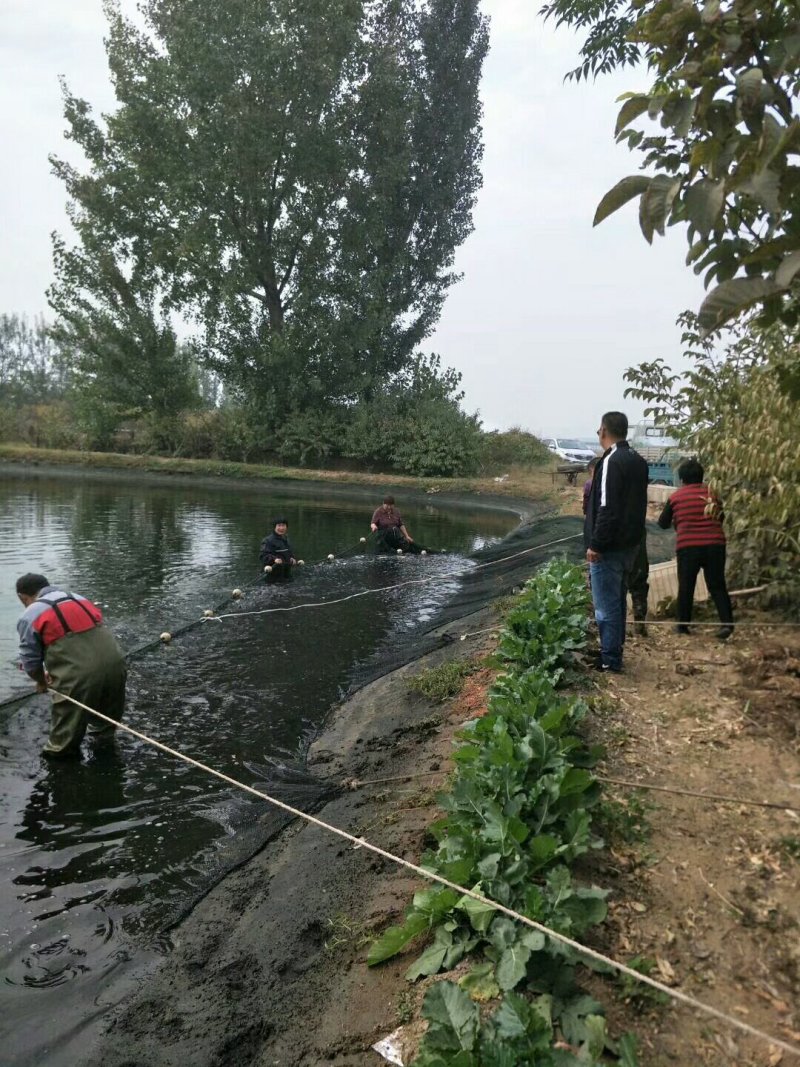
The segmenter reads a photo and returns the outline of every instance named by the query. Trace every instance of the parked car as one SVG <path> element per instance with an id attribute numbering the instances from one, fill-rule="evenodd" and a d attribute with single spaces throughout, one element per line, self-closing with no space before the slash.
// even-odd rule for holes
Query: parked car
<path id="1" fill-rule="evenodd" d="M 597 454 L 583 442 L 577 439 L 567 438 L 542 438 L 543 442 L 550 451 L 559 458 L 565 461 L 570 462 L 586 464 Z"/>

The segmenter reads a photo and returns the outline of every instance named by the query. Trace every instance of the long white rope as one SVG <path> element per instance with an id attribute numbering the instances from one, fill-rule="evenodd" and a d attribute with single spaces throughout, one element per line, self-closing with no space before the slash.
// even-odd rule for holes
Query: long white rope
<path id="1" fill-rule="evenodd" d="M 414 579 L 381 587 L 363 590 L 345 597 L 317 602 L 310 602 L 284 607 L 276 607 L 257 610 L 232 612 L 202 618 L 203 622 L 220 621 L 227 618 L 234 618 L 323 607 L 339 604 L 358 598 L 382 592 L 395 590 L 410 586 L 428 584 L 435 582 L 443 583 L 461 576 L 460 575 L 436 575 L 418 579 Z M 533 552 L 582 537 L 582 532 L 534 546 L 495 560 L 475 566 L 468 573 L 494 566 Z"/>
<path id="2" fill-rule="evenodd" d="M 650 977 L 479 893 L 462 886 L 379 847 L 361 837 L 353 835 L 231 777 L 146 735 L 122 722 L 118 722 L 68 695 L 52 689 L 53 694 L 72 703 L 105 722 L 134 736 L 154 747 L 290 814 L 350 842 L 356 848 L 362 848 L 411 871 L 423 878 L 442 885 L 519 922 L 574 950 L 586 958 L 592 959 L 655 989 L 670 998 L 718 1019 L 739 1030 L 800 1058 L 800 1048 L 773 1036 L 727 1013 L 678 990 L 673 989 Z"/>

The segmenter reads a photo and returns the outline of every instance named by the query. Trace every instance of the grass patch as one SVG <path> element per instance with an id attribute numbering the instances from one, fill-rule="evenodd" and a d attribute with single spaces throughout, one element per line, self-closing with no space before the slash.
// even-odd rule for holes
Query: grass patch
<path id="1" fill-rule="evenodd" d="M 328 931 L 324 944 L 325 951 L 332 953 L 347 948 L 357 950 L 371 942 L 373 934 L 372 929 L 365 924 L 357 921 L 346 915 L 340 914 L 324 921 Z"/>
<path id="2" fill-rule="evenodd" d="M 649 840 L 652 830 L 648 817 L 654 806 L 635 795 L 631 795 L 624 800 L 603 797 L 594 809 L 594 818 L 601 836 L 612 844 L 616 843 L 635 844 Z"/>
<path id="3" fill-rule="evenodd" d="M 410 678 L 407 683 L 410 691 L 420 693 L 432 702 L 441 703 L 456 696 L 462 689 L 467 678 L 480 669 L 480 663 L 473 660 L 459 660 L 444 663 L 436 667 L 430 668 Z"/>

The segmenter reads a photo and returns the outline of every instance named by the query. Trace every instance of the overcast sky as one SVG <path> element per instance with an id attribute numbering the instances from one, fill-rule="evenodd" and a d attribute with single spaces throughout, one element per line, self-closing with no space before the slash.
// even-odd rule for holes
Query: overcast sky
<path id="1" fill-rule="evenodd" d="M 564 82 L 563 75 L 576 64 L 577 43 L 570 33 L 557 32 L 537 15 L 540 0 L 482 0 L 492 19 L 491 49 L 484 72 L 484 183 L 474 220 L 476 230 L 457 254 L 457 269 L 465 276 L 448 297 L 439 327 L 426 346 L 462 372 L 468 410 L 479 410 L 487 428 L 518 426 L 543 434 L 592 435 L 603 410 L 621 408 L 637 419 L 642 409 L 622 397 L 624 369 L 638 362 L 662 357 L 676 365 L 681 360 L 676 315 L 702 301 L 702 284 L 684 264 L 684 234 L 677 231 L 649 247 L 639 232 L 634 203 L 593 230 L 590 223 L 598 200 L 613 183 L 637 168 L 636 158 L 612 139 L 620 92 L 644 87 L 640 75 L 628 71 L 591 84 Z M 0 22 L 0 120 L 5 162 L 0 173 L 0 205 L 3 221 L 0 266 L 0 312 L 47 313 L 44 292 L 51 279 L 50 231 L 67 231 L 63 189 L 49 173 L 48 153 L 73 157 L 63 137 L 59 75 L 100 111 L 113 107 L 102 42 L 105 24 L 100 0 L 3 0 Z M 123 0 L 123 9 L 134 11 L 134 2 Z"/>

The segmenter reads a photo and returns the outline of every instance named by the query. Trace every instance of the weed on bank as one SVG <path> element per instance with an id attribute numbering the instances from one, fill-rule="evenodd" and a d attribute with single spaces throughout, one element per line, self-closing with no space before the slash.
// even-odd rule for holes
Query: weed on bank
<path id="1" fill-rule="evenodd" d="M 599 787 L 590 770 L 600 753 L 584 743 L 575 731 L 589 710 L 585 700 L 558 692 L 573 676 L 576 655 L 586 644 L 589 599 L 581 569 L 556 561 L 537 573 L 526 585 L 506 619 L 496 655 L 504 670 L 489 690 L 487 715 L 463 726 L 453 758 L 456 766 L 451 792 L 438 799 L 445 815 L 429 828 L 437 846 L 422 857 L 421 865 L 579 941 L 606 916 L 606 890 L 577 883 L 570 869 L 579 857 L 604 843 L 592 832 L 592 809 L 599 801 Z M 615 1063 L 636 1067 L 635 1042 L 629 1034 L 615 1042 L 608 1033 L 601 1004 L 578 987 L 577 965 L 591 966 L 571 949 L 451 889 L 436 887 L 417 891 L 401 925 L 387 929 L 372 947 L 367 961 L 373 966 L 394 956 L 421 934 L 434 935 L 405 975 L 410 981 L 452 970 L 466 958 L 472 966 L 458 981 L 438 980 L 426 991 L 422 1011 L 428 1025 L 414 1067 L 561 1067 Z"/>

